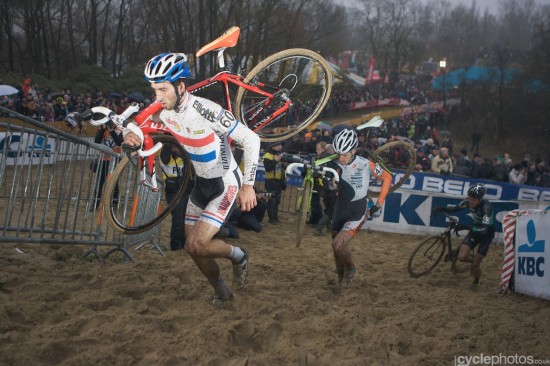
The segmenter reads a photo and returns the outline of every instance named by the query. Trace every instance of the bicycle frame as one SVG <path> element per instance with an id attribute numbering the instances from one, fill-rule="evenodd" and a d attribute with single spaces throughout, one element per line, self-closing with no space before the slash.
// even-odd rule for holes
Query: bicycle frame
<path id="1" fill-rule="evenodd" d="M 262 96 L 266 98 L 263 107 L 266 108 L 271 104 L 272 100 L 278 98 L 277 94 L 269 93 L 259 88 L 261 87 L 274 89 L 277 92 L 276 88 L 267 85 L 263 83 L 259 83 L 256 85 L 250 85 L 243 82 L 244 78 L 240 75 L 224 70 L 210 78 L 187 87 L 188 92 L 193 93 L 221 82 L 223 89 L 224 97 L 226 104 L 225 108 L 233 113 L 233 109 L 231 103 L 231 98 L 229 89 L 229 85 L 232 84 L 236 86 L 247 90 Z M 290 108 L 291 104 L 290 100 L 288 100 L 279 99 L 284 101 L 284 105 L 269 116 L 255 123 L 252 129 L 255 132 L 265 126 L 284 113 Z M 223 53 L 223 50 L 218 51 Z"/>
<path id="2" fill-rule="evenodd" d="M 457 251 L 460 247 L 460 245 L 453 251 L 451 236 L 454 232 L 458 238 L 460 236 L 458 232 L 459 230 L 458 219 L 443 211 L 443 213 L 450 221 L 444 231 L 440 234 L 428 236 L 421 240 L 411 254 L 408 261 L 408 271 L 411 276 L 417 278 L 430 273 L 440 262 L 445 254 L 445 261 L 451 261 L 451 271 L 454 273 L 464 272 L 465 268 L 459 268 L 456 266 L 457 262 Z M 423 264 L 427 260 L 428 264 Z"/>
<path id="3" fill-rule="evenodd" d="M 321 166 L 334 159 L 334 155 L 330 155 L 330 156 L 317 160 L 316 161 L 315 156 L 307 157 L 310 159 L 309 162 L 296 163 L 292 163 L 287 166 L 286 171 L 287 176 L 291 173 L 294 168 L 305 168 L 306 174 L 303 179 L 302 184 L 302 189 L 308 180 L 311 184 L 312 188 L 314 185 L 314 180 L 313 176 L 314 172 L 319 173 L 323 175 L 327 172 L 333 173 L 333 178 L 336 183 L 339 181 L 339 176 L 337 172 L 331 168 Z M 312 190 L 307 198 L 307 207 L 309 211 L 311 204 L 311 196 L 313 192 Z M 301 199 L 305 199 L 300 194 L 297 199 L 296 207 L 300 207 Z"/>

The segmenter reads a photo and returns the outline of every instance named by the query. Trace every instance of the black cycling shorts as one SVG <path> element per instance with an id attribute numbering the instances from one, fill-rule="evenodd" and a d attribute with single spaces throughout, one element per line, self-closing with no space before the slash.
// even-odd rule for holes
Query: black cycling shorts
<path id="1" fill-rule="evenodd" d="M 470 230 L 461 243 L 468 245 L 472 249 L 479 245 L 477 252 L 485 257 L 488 253 L 489 247 L 495 236 L 495 232 L 493 228 L 489 228 L 487 232 L 482 234 L 478 233 L 474 233 Z"/>

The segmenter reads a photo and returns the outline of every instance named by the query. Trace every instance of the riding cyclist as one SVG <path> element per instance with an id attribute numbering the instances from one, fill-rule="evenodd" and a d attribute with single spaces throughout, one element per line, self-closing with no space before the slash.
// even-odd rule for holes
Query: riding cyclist
<path id="1" fill-rule="evenodd" d="M 358 139 L 356 131 L 352 129 L 344 129 L 336 135 L 333 141 L 333 147 L 338 156 L 334 167 L 340 175 L 337 197 L 331 225 L 332 237 L 332 244 L 338 278 L 338 282 L 340 286 L 345 278 L 347 287 L 351 287 L 354 276 L 357 270 L 352 260 L 351 251 L 348 245 L 364 224 L 368 216 L 371 216 L 380 209 L 391 186 L 392 176 L 380 167 L 380 165 L 360 156 L 356 155 L 356 148 L 358 144 Z M 367 194 L 371 175 L 382 181 L 381 191 L 375 205 L 369 210 L 367 206 Z"/>
<path id="2" fill-rule="evenodd" d="M 479 281 L 481 274 L 481 270 L 480 266 L 482 261 L 488 253 L 489 246 L 495 236 L 493 206 L 488 200 L 483 198 L 485 194 L 486 190 L 483 184 L 477 183 L 469 187 L 467 194 L 467 198 L 455 206 L 439 207 L 434 207 L 432 211 L 435 214 L 440 211 L 449 212 L 454 212 L 468 208 L 473 219 L 474 223 L 467 234 L 464 238 L 458 252 L 458 260 L 465 262 L 472 262 L 470 273 L 474 278 L 472 288 L 479 288 Z M 479 247 L 473 258 L 468 253 L 477 246 Z"/>
<path id="3" fill-rule="evenodd" d="M 192 95 L 186 90 L 185 79 L 190 76 L 190 68 L 185 54 L 177 53 L 164 53 L 152 58 L 145 67 L 145 76 L 155 93 L 157 102 L 162 104 L 163 110 L 152 116 L 154 121 L 164 123 L 171 131 L 173 135 L 185 148 L 193 165 L 196 177 L 186 212 L 185 223 L 186 244 L 185 249 L 215 290 L 214 303 L 231 300 L 233 296 L 232 291 L 225 285 L 215 258 L 229 258 L 233 263 L 233 289 L 244 286 L 248 272 L 248 252 L 243 248 L 229 245 L 214 237 L 225 220 L 235 199 L 242 211 L 250 211 L 256 204 L 256 195 L 253 188 L 260 148 L 260 138 L 243 124 L 239 123 L 231 113 L 212 101 Z M 244 151 L 244 174 L 242 174 L 231 152 L 229 138 L 241 145 Z M 125 129 L 124 142 L 130 145 L 142 145 L 142 137 Z"/>

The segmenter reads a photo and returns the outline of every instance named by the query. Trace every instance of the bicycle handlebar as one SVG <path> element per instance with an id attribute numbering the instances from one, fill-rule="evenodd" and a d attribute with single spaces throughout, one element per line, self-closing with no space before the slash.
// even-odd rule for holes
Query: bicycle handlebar
<path id="1" fill-rule="evenodd" d="M 139 112 L 139 105 L 136 103 L 132 103 L 125 111 L 118 115 L 115 112 L 108 108 L 103 106 L 92 107 L 91 109 L 93 113 L 102 114 L 106 116 L 97 120 L 91 120 L 90 123 L 95 126 L 99 126 L 110 121 L 119 127 L 124 128 L 130 132 L 134 133 L 139 136 L 142 142 L 145 140 L 142 130 L 134 123 L 127 123 L 127 120 L 134 115 Z M 157 153 L 162 147 L 162 143 L 158 142 L 152 148 L 145 150 L 142 149 L 142 145 L 137 150 L 137 152 L 140 157 L 146 157 Z M 128 149 L 135 150 L 134 146 L 127 146 Z M 154 107 L 158 110 L 158 105 Z"/>
<path id="2" fill-rule="evenodd" d="M 320 173 L 325 176 L 325 173 L 329 172 L 333 174 L 333 178 L 332 179 L 337 183 L 339 180 L 339 174 L 334 169 L 326 167 L 315 167 L 315 172 Z M 312 169 L 312 166 L 308 164 L 302 163 L 292 163 L 287 166 L 287 167 L 284 174 L 288 175 L 292 174 L 292 170 L 295 168 L 299 168 L 303 167 L 307 169 Z"/>
<path id="3" fill-rule="evenodd" d="M 92 107 L 91 109 L 93 113 L 102 114 L 106 116 L 98 120 L 90 120 L 90 123 L 95 126 L 99 126 L 108 122 L 111 121 L 117 126 L 124 127 L 125 122 L 135 113 L 139 112 L 139 105 L 135 102 L 130 104 L 130 106 L 118 116 L 115 112 L 108 108 L 103 106 Z"/>
<path id="4" fill-rule="evenodd" d="M 459 232 L 459 231 L 464 230 L 469 230 L 469 227 L 466 225 L 459 224 L 459 219 L 450 215 L 445 211 L 441 211 L 446 218 L 449 219 L 450 222 L 446 230 L 454 232 L 454 234 L 458 237 L 460 237 Z"/>

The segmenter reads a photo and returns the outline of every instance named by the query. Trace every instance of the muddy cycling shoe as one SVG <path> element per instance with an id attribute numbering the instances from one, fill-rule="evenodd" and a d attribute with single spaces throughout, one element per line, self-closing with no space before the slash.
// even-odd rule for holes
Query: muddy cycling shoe
<path id="1" fill-rule="evenodd" d="M 353 268 L 347 269 L 346 269 L 344 273 L 344 277 L 345 285 L 349 288 L 351 288 L 353 285 L 353 280 L 355 273 L 356 275 L 357 270 L 355 266 L 351 267 Z"/>
<path id="2" fill-rule="evenodd" d="M 313 236 L 322 236 L 324 235 L 322 229 L 316 228 L 315 229 L 315 230 L 313 234 L 315 235 Z"/>
<path id="3" fill-rule="evenodd" d="M 233 295 L 231 291 L 226 285 L 224 280 L 220 276 L 220 278 L 212 280 L 210 282 L 214 289 L 214 295 L 212 301 L 213 304 L 219 304 L 233 300 Z"/>
<path id="4" fill-rule="evenodd" d="M 451 253 L 447 253 L 444 258 L 444 262 L 447 262 L 452 260 L 458 258 L 458 254 L 459 250 L 457 249 L 456 249 L 452 251 L 452 258 L 450 254 Z"/>
<path id="5" fill-rule="evenodd" d="M 240 249 L 244 252 L 244 256 L 241 261 L 237 263 L 233 263 L 233 289 L 240 288 L 244 287 L 247 279 L 248 273 L 249 259 L 249 255 L 247 249 L 241 247 Z"/>
<path id="6" fill-rule="evenodd" d="M 225 303 L 231 302 L 234 298 L 232 293 L 230 293 L 229 296 L 223 297 L 215 293 L 212 299 L 212 304 L 215 305 L 221 305 Z"/>

